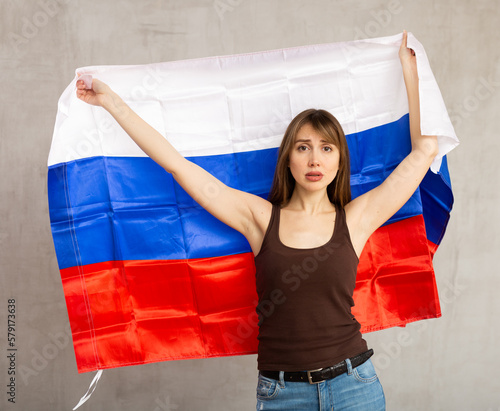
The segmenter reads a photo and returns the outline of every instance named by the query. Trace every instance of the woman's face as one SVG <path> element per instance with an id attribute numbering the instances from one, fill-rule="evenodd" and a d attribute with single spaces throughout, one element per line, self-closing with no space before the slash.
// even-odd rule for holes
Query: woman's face
<path id="1" fill-rule="evenodd" d="M 292 149 L 289 156 L 289 167 L 297 185 L 309 191 L 314 191 L 326 188 L 335 178 L 339 169 L 339 163 L 340 157 L 338 148 L 334 144 L 327 141 L 308 123 L 299 129 Z"/>

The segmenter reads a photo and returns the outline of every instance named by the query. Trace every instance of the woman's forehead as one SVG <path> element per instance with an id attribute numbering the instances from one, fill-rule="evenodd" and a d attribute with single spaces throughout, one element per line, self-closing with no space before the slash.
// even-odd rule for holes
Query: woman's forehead
<path id="1" fill-rule="evenodd" d="M 306 123 L 299 129 L 295 137 L 294 142 L 315 141 L 324 142 L 332 144 L 335 142 L 332 137 L 325 133 L 323 133 L 318 130 L 310 123 Z"/>

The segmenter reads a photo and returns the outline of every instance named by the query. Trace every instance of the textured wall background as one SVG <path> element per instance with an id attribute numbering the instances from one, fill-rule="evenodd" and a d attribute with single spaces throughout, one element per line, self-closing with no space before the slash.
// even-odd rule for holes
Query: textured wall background
<path id="1" fill-rule="evenodd" d="M 447 234 L 434 260 L 444 317 L 412 324 L 405 329 L 393 329 L 365 335 L 376 354 L 373 360 L 385 390 L 389 410 L 500 410 L 500 382 L 495 367 L 499 365 L 496 344 L 500 339 L 498 323 L 500 276 L 494 253 L 500 249 L 498 208 L 500 172 L 498 166 L 499 142 L 497 120 L 500 107 L 500 50 L 496 42 L 500 3 L 495 0 L 388 0 L 169 0 L 104 2 L 95 0 L 2 0 L 0 4 L 0 74 L 2 106 L 0 112 L 0 185 L 0 410 L 70 410 L 84 393 L 94 375 L 77 373 L 61 283 L 50 231 L 46 186 L 46 164 L 59 96 L 73 77 L 76 67 L 109 64 L 140 64 L 391 35 L 408 28 L 424 44 L 462 144 L 448 157 L 455 196 L 455 206 Z M 160 363 L 105 371 L 95 393 L 81 410 L 250 410 L 255 408 L 256 356 L 237 357 Z M 17 379 L 15 405 L 7 402 L 7 299 L 16 298 Z"/>

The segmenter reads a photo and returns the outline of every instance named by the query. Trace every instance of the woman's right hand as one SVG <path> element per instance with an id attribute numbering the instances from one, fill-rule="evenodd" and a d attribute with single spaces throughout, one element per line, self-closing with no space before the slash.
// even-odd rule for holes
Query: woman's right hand
<path id="1" fill-rule="evenodd" d="M 95 106 L 99 106 L 103 107 L 106 99 L 109 99 L 111 90 L 105 83 L 97 79 L 92 79 L 92 89 L 87 89 L 85 85 L 83 80 L 77 80 L 76 84 L 77 88 L 76 94 L 79 99 L 87 103 Z"/>

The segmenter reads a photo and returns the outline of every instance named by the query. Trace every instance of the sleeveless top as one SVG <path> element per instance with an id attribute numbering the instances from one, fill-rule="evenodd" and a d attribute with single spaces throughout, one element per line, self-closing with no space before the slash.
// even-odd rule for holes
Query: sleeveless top
<path id="1" fill-rule="evenodd" d="M 259 300 L 256 310 L 259 318 L 258 370 L 296 371 L 311 370 L 330 366 L 367 350 L 367 345 L 360 332 L 360 324 L 351 313 L 358 261 L 357 256 L 352 245 L 347 227 L 344 209 L 335 206 L 336 214 L 334 227 L 331 239 L 323 246 L 305 249 L 297 249 L 284 245 L 279 238 L 280 206 L 273 205 L 271 218 L 259 253 L 255 258 L 257 291 Z"/>

